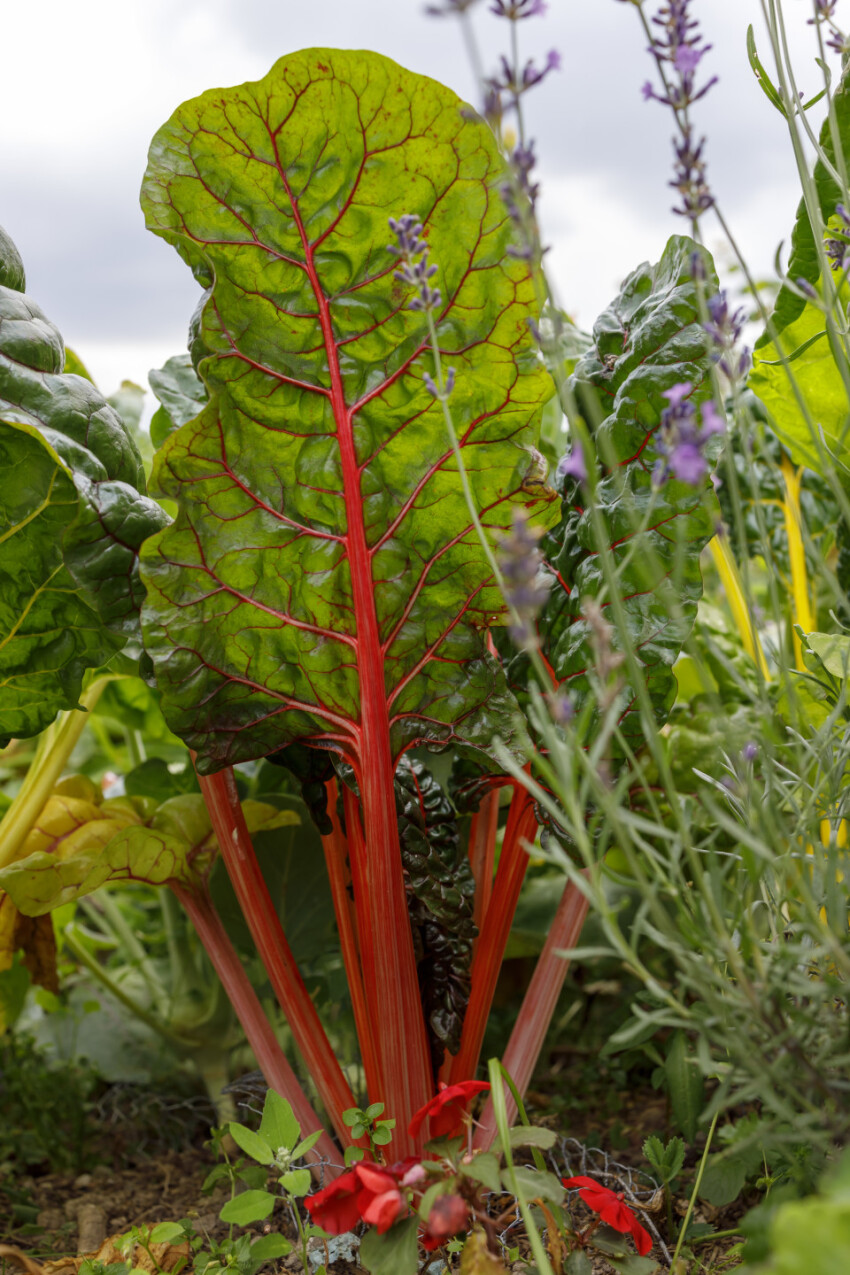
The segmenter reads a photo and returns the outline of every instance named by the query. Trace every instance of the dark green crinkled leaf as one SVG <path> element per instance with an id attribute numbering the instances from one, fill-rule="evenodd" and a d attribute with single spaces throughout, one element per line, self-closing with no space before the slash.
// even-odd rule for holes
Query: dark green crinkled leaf
<path id="1" fill-rule="evenodd" d="M 423 1002 L 436 1075 L 446 1053 L 458 1053 L 461 1030 L 469 998 L 472 951 L 477 930 L 473 920 L 474 880 L 465 850 L 460 844 L 456 813 L 436 780 L 418 760 L 403 758 L 396 772 L 395 789 L 401 849 Z"/>
<path id="2" fill-rule="evenodd" d="M 151 439 L 155 448 L 159 448 L 168 436 L 182 425 L 195 418 L 208 400 L 207 390 L 197 373 L 188 354 L 180 354 L 167 360 L 161 369 L 151 370 L 149 374 L 150 385 L 160 404 L 151 421 Z"/>
<path id="3" fill-rule="evenodd" d="M 433 368 L 424 316 L 409 309 L 410 289 L 396 281 L 387 218 L 413 212 L 422 219 L 444 301 L 436 320 L 444 362 L 458 374 L 452 402 L 475 500 L 494 540 L 501 536 L 520 505 L 546 522 L 558 515 L 548 490 L 527 488 L 542 407 L 553 391 L 528 329 L 535 298 L 527 265 L 508 254 L 512 229 L 496 189 L 504 168 L 491 134 L 448 89 L 373 53 L 311 49 L 282 59 L 262 81 L 208 93 L 183 105 L 153 139 L 142 201 L 149 227 L 175 246 L 208 290 L 192 345 L 211 399 L 201 413 L 164 440 L 154 473 L 161 494 L 180 502 L 176 524 L 145 546 L 145 633 L 171 727 L 198 752 L 201 771 L 269 754 L 294 741 L 334 744 L 357 764 L 389 726 L 393 757 L 424 741 L 488 749 L 494 734 L 516 719 L 501 669 L 487 652 L 484 629 L 504 617 L 504 604 L 469 516 L 441 409 L 422 380 Z"/>
<path id="4" fill-rule="evenodd" d="M 142 591 L 137 569 L 137 550 L 143 539 L 167 520 L 160 507 L 145 497 L 140 457 L 116 412 L 88 380 L 63 372 L 65 353 L 60 334 L 26 295 L 12 287 L 0 286 L 0 737 L 33 735 L 50 723 L 58 711 L 76 706 L 85 669 L 104 664 L 137 630 Z M 6 235 L 0 242 L 3 277 L 24 284 L 19 260 Z"/>
<path id="5" fill-rule="evenodd" d="M 594 325 L 594 347 L 579 361 L 570 383 L 592 437 L 600 474 L 595 499 L 611 545 L 631 641 L 643 670 L 656 721 L 663 724 L 675 698 L 676 682 L 672 667 L 692 626 L 703 587 L 698 556 L 714 532 L 717 506 L 708 476 L 699 490 L 670 478 L 660 487 L 653 486 L 653 472 L 659 459 L 658 432 L 662 412 L 668 405 L 663 393 L 678 383 L 692 383 L 691 401 L 699 404 L 711 397 L 706 337 L 699 320 L 697 290 L 692 274 L 693 240 L 674 236 L 657 266 L 642 265 L 624 282 L 621 293 Z M 592 628 L 582 614 L 585 604 L 603 595 L 604 579 L 590 510 L 584 508 L 581 485 L 569 478 L 564 487 L 562 521 L 541 542 L 545 559 L 554 581 L 539 623 L 543 653 L 559 685 L 579 709 L 591 693 L 588 672 L 593 663 Z M 621 729 L 634 748 L 644 742 L 635 692 L 626 684 L 620 715 Z M 515 655 L 509 665 L 510 682 L 520 693 L 528 677 L 527 656 Z M 604 617 L 615 627 L 612 642 L 615 652 L 623 647 L 610 603 L 603 598 Z M 718 287 L 709 255 L 704 253 L 708 294 Z"/>

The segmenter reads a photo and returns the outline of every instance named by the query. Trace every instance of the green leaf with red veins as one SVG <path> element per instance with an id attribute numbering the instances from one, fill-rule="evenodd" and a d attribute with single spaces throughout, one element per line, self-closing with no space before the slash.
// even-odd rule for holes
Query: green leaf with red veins
<path id="1" fill-rule="evenodd" d="M 719 510 L 708 471 L 696 488 L 670 477 L 659 485 L 652 478 L 660 458 L 660 418 L 669 401 L 663 395 L 676 384 L 691 384 L 690 400 L 698 405 L 711 398 L 710 362 L 691 262 L 697 244 L 685 237 L 673 237 L 657 265 L 643 264 L 624 282 L 620 294 L 593 326 L 593 346 L 580 360 L 570 382 L 589 428 L 599 477 L 595 506 L 610 545 L 631 644 L 641 665 L 656 722 L 662 726 L 676 697 L 676 681 L 673 666 L 691 629 L 703 586 L 698 558 L 717 526 Z M 576 480 L 565 479 L 562 521 L 542 540 L 541 549 L 555 579 L 539 622 L 543 653 L 551 671 L 553 687 L 568 694 L 578 710 L 593 693 L 588 675 L 594 664 L 593 629 L 583 614 L 587 603 L 601 597 L 604 620 L 613 627 L 611 645 L 615 657 L 623 651 L 623 639 L 607 596 L 593 515 Z M 617 671 L 626 681 L 619 725 L 633 748 L 644 742 L 638 701 L 625 664 Z M 509 680 L 518 690 L 528 682 L 527 657 L 514 655 L 509 666 Z M 706 297 L 719 287 L 711 257 L 703 251 Z M 718 451 L 716 437 L 704 449 L 710 468 Z"/>
<path id="2" fill-rule="evenodd" d="M 388 218 L 414 212 L 421 220 L 444 300 L 435 316 L 442 356 L 458 377 L 451 404 L 477 506 L 494 542 L 504 533 L 518 504 L 545 523 L 558 515 L 550 491 L 523 487 L 551 381 L 537 359 L 527 323 L 535 311 L 528 268 L 507 253 L 512 232 L 496 188 L 503 170 L 493 138 L 483 122 L 465 117 L 453 92 L 374 53 L 312 50 L 281 59 L 263 81 L 205 94 L 183 105 L 154 138 L 141 198 L 149 227 L 174 245 L 209 289 L 197 338 L 208 353 L 198 366 L 211 402 L 163 443 L 153 475 L 160 492 L 180 502 L 175 526 L 146 544 L 143 571 L 149 594 L 143 621 L 169 724 L 198 754 L 202 773 L 270 753 L 297 739 L 339 746 L 359 773 L 365 758 L 379 756 L 387 779 L 399 754 L 416 742 L 453 742 L 486 751 L 494 733 L 510 736 L 516 705 L 484 642 L 488 625 L 504 622 L 505 607 L 471 523 L 442 411 L 422 380 L 434 367 L 424 315 L 409 309 L 410 289 L 395 280 Z"/>

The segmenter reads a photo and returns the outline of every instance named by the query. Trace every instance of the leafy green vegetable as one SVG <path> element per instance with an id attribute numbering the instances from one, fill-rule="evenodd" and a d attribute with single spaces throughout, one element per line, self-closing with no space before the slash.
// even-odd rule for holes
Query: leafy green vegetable
<path id="1" fill-rule="evenodd" d="M 427 391 L 422 374 L 432 368 L 424 316 L 408 308 L 409 295 L 394 277 L 387 218 L 407 212 L 420 215 L 445 301 L 436 321 L 444 360 L 458 373 L 452 404 L 476 501 L 490 533 L 497 537 L 520 504 L 551 518 L 551 496 L 524 488 L 539 417 L 552 385 L 536 358 L 528 325 L 534 295 L 526 266 L 508 254 L 511 226 L 493 190 L 503 165 L 487 127 L 463 116 L 452 92 L 375 54 L 313 49 L 281 59 L 263 81 L 208 93 L 181 107 L 153 141 L 142 201 L 149 227 L 177 247 L 209 292 L 199 320 L 200 374 L 210 393 L 210 404 L 163 442 L 153 475 L 161 493 L 180 502 L 176 523 L 144 547 L 145 632 L 170 726 L 197 750 L 201 772 L 270 753 L 297 739 L 332 743 L 359 766 L 366 739 L 389 728 L 393 755 L 418 740 L 465 743 L 483 750 L 511 718 L 511 701 L 500 670 L 487 652 L 482 629 L 504 615 L 504 605 L 470 521 L 440 406 Z"/>
<path id="2" fill-rule="evenodd" d="M 625 280 L 620 295 L 594 324 L 593 346 L 580 360 L 569 382 L 591 435 L 599 475 L 592 503 L 587 501 L 578 482 L 570 477 L 564 483 L 562 521 L 542 541 L 543 554 L 552 577 L 552 588 L 539 622 L 543 653 L 557 682 L 579 709 L 592 693 L 588 673 L 594 662 L 594 623 L 586 616 L 586 605 L 600 599 L 614 631 L 610 638 L 615 653 L 625 646 L 606 589 L 594 519 L 600 519 L 612 550 L 630 639 L 643 669 L 657 723 L 663 723 L 675 699 L 676 681 L 672 668 L 691 629 L 703 588 L 698 556 L 713 534 L 717 508 L 708 477 L 697 489 L 670 478 L 661 486 L 653 485 L 653 472 L 660 456 L 658 432 L 662 411 L 669 405 L 663 394 L 677 384 L 691 384 L 690 400 L 698 404 L 711 397 L 705 334 L 700 322 L 697 286 L 692 274 L 696 243 L 684 237 L 673 237 L 656 266 L 642 265 Z M 620 715 L 620 727 L 635 747 L 644 741 L 637 698 L 631 687 Z M 529 674 L 527 655 L 510 656 L 509 681 L 521 699 Z M 709 294 L 718 282 L 709 255 L 701 252 Z"/>
<path id="3" fill-rule="evenodd" d="M 47 726 L 60 710 L 77 706 L 85 670 L 105 664 L 128 639 L 137 636 L 142 589 L 137 570 L 137 551 L 143 539 L 168 521 L 160 507 L 147 497 L 140 456 L 120 417 L 88 380 L 63 372 L 65 353 L 60 333 L 23 291 L 24 278 L 19 256 L 5 233 L 0 239 L 0 325 L 0 738 L 32 736 Z"/>
<path id="4" fill-rule="evenodd" d="M 816 430 L 822 431 L 826 445 L 846 465 L 850 457 L 845 436 L 848 423 L 848 393 L 827 336 L 824 311 L 805 297 L 801 291 L 785 284 L 778 294 L 771 322 L 755 344 L 753 368 L 747 384 L 763 401 L 779 439 L 789 448 L 795 461 L 823 473 L 821 450 L 814 442 L 810 426 L 781 365 L 780 353 L 793 362 L 792 370 Z M 823 284 L 818 247 L 805 201 L 801 199 L 792 236 L 787 276 L 795 285 L 800 279 L 823 295 Z M 835 232 L 847 229 L 836 209 L 843 195 L 822 161 L 817 160 L 813 176 L 818 202 L 824 224 Z M 850 81 L 845 73 L 831 98 L 845 166 L 850 162 Z M 836 154 L 831 119 L 823 120 L 819 142 L 830 161 L 835 164 Z M 833 277 L 846 308 L 847 283 L 839 273 Z"/>
<path id="5" fill-rule="evenodd" d="M 121 797 L 103 801 L 97 786 L 81 775 L 58 783 L 23 847 L 20 858 L 0 872 L 0 886 L 26 916 L 38 916 L 111 882 L 134 880 L 160 886 L 172 881 L 192 885 L 208 871 L 216 845 L 207 811 L 200 793 L 173 797 L 159 804 L 147 797 Z M 258 802 L 246 801 L 243 808 L 248 826 L 254 830 L 297 822 L 297 815 Z"/>
<path id="6" fill-rule="evenodd" d="M 162 368 L 149 372 L 149 382 L 160 404 L 151 421 L 150 432 L 154 447 L 159 448 L 170 433 L 197 416 L 208 399 L 206 388 L 198 376 L 188 354 L 180 354 L 167 360 Z"/>

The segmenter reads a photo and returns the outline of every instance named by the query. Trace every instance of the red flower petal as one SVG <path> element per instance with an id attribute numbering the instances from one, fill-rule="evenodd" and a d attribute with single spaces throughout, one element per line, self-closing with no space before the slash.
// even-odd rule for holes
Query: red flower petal
<path id="1" fill-rule="evenodd" d="M 624 1203 L 618 1194 L 585 1176 L 562 1178 L 562 1184 L 568 1188 L 578 1188 L 580 1197 L 591 1209 L 599 1214 L 602 1220 L 614 1229 L 624 1234 L 631 1234 L 635 1242 L 637 1252 L 641 1255 L 646 1255 L 652 1249 L 652 1239 L 650 1235 L 640 1223 L 632 1209 Z"/>
<path id="2" fill-rule="evenodd" d="M 374 1195 L 364 1191 L 358 1197 L 358 1205 L 362 1219 L 369 1224 L 376 1226 L 379 1234 L 384 1234 L 406 1210 L 406 1200 L 394 1183 L 392 1189 L 378 1195 Z"/>
<path id="3" fill-rule="evenodd" d="M 321 1191 L 305 1199 L 305 1206 L 313 1221 L 331 1234 L 338 1235 L 354 1229 L 361 1216 L 357 1200 L 357 1195 L 360 1185 L 356 1172 L 353 1170 L 342 1175 Z"/>
<path id="4" fill-rule="evenodd" d="M 439 1092 L 414 1115 L 409 1126 L 409 1136 L 417 1139 L 426 1118 L 431 1117 L 430 1131 L 432 1138 L 451 1136 L 457 1129 L 462 1119 L 466 1106 L 474 1095 L 490 1088 L 489 1082 L 477 1081 L 464 1081 L 454 1085 L 442 1087 Z"/>

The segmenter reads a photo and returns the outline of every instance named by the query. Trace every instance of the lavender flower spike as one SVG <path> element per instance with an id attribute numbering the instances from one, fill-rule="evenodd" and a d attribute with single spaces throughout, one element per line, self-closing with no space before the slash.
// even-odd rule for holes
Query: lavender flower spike
<path id="1" fill-rule="evenodd" d="M 705 479 L 709 466 L 705 451 L 706 445 L 712 436 L 725 433 L 725 425 L 713 402 L 706 402 L 701 409 L 701 419 L 698 425 L 695 406 L 689 397 L 694 387 L 688 382 L 676 384 L 663 394 L 671 405 L 663 411 L 658 435 L 657 450 L 659 458 L 653 472 L 653 483 L 658 486 L 671 475 L 678 481 L 697 488 Z"/>
<path id="2" fill-rule="evenodd" d="M 409 309 L 424 311 L 435 310 L 441 305 L 442 299 L 439 289 L 433 288 L 429 282 L 437 272 L 437 266 L 428 264 L 428 245 L 422 237 L 423 225 L 414 214 L 406 214 L 399 219 L 389 218 L 389 226 L 399 240 L 397 244 L 388 246 L 388 250 L 399 258 L 399 269 L 394 272 L 394 279 L 415 287 L 417 294 L 409 304 Z"/>
<path id="3" fill-rule="evenodd" d="M 588 475 L 584 455 L 580 445 L 574 444 L 570 452 L 563 457 L 557 466 L 556 477 L 569 477 L 581 482 L 586 482 Z"/>
<path id="4" fill-rule="evenodd" d="M 547 0 L 494 0 L 489 11 L 496 15 L 515 21 L 534 16 L 543 16 L 548 8 Z"/>
<path id="5" fill-rule="evenodd" d="M 505 598 L 516 614 L 515 622 L 509 626 L 508 632 L 517 646 L 524 650 L 533 650 L 540 644 L 534 621 L 547 600 L 551 583 L 543 573 L 543 558 L 537 543 L 543 533 L 542 529 L 529 527 L 527 516 L 523 510 L 518 509 L 514 511 L 512 532 L 498 544 L 500 570 L 503 576 Z"/>

